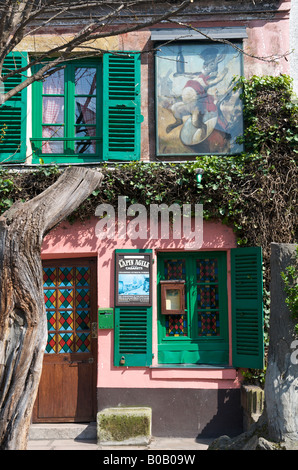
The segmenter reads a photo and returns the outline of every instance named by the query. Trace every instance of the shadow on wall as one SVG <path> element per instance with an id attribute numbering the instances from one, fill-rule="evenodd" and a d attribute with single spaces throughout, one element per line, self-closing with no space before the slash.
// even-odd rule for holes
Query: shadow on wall
<path id="1" fill-rule="evenodd" d="M 164 388 L 160 389 L 152 389 L 98 388 L 98 410 L 116 406 L 144 406 L 152 408 L 152 435 L 156 437 L 207 438 L 215 438 L 225 434 L 231 437 L 238 435 L 243 432 L 243 414 L 241 406 L 240 389 L 235 390 L 177 389 Z"/>

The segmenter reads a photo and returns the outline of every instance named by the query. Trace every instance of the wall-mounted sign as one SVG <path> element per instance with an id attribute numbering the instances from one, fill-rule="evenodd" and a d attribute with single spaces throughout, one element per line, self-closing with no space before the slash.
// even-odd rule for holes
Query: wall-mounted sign
<path id="1" fill-rule="evenodd" d="M 152 306 L 151 293 L 151 275 L 152 257 L 151 253 L 116 253 L 116 306 Z"/>

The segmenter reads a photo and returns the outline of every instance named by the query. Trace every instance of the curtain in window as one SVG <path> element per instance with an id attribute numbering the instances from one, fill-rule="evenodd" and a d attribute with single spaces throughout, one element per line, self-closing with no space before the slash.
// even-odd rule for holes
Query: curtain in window
<path id="1" fill-rule="evenodd" d="M 64 70 L 59 70 L 43 81 L 43 108 L 42 112 L 43 120 L 43 124 L 49 124 L 43 127 L 42 136 L 46 138 L 54 137 L 55 138 L 64 137 Z M 64 146 L 62 140 L 61 142 L 57 141 L 52 142 L 50 141 L 43 141 L 43 153 L 63 153 Z"/>

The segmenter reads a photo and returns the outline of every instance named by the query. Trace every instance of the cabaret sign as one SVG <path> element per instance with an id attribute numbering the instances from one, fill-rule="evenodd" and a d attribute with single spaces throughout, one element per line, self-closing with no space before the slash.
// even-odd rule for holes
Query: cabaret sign
<path id="1" fill-rule="evenodd" d="M 151 293 L 151 275 L 152 257 L 151 253 L 138 254 L 134 253 L 116 253 L 116 306 L 152 306 Z"/>

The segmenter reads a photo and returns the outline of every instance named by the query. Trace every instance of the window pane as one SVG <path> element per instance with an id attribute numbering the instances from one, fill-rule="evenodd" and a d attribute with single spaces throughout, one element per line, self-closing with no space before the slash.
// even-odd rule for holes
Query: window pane
<path id="1" fill-rule="evenodd" d="M 76 124 L 87 124 L 92 125 L 96 124 L 96 98 L 76 98 L 75 103 L 75 119 Z"/>
<path id="2" fill-rule="evenodd" d="M 44 284 L 44 296 L 48 322 L 48 343 L 46 347 L 46 353 L 52 354 L 61 353 L 69 353 L 78 352 L 83 353 L 90 352 L 91 348 L 90 317 L 90 270 L 88 266 L 61 266 L 57 268 L 53 266 L 44 268 L 43 276 Z"/>
<path id="3" fill-rule="evenodd" d="M 218 280 L 218 263 L 216 258 L 210 258 L 206 259 L 203 259 L 197 260 L 197 282 L 217 282 Z"/>
<path id="4" fill-rule="evenodd" d="M 64 94 L 64 70 L 59 70 L 53 74 L 45 79 L 43 82 L 43 94 Z"/>
<path id="5" fill-rule="evenodd" d="M 198 328 L 198 336 L 219 336 L 220 332 L 219 309 L 219 297 L 218 274 L 218 260 L 215 258 L 208 258 L 204 259 L 200 259 L 196 261 L 197 289 Z"/>
<path id="6" fill-rule="evenodd" d="M 219 336 L 220 334 L 219 321 L 219 311 L 207 311 L 205 312 L 199 312 L 198 319 L 198 332 L 199 336 Z"/>
<path id="7" fill-rule="evenodd" d="M 96 93 L 96 68 L 83 68 L 79 67 L 81 68 L 76 68 L 75 75 L 75 94 L 78 95 L 95 95 Z"/>
<path id="8" fill-rule="evenodd" d="M 75 144 L 75 153 L 80 154 L 94 154 L 96 151 L 96 141 L 92 140 L 84 141 L 76 141 Z"/>
<path id="9" fill-rule="evenodd" d="M 183 259 L 172 259 L 168 260 L 165 260 L 165 280 L 185 280 L 186 278 L 185 265 L 185 260 Z"/>
<path id="10" fill-rule="evenodd" d="M 43 107 L 42 122 L 45 124 L 51 124 L 64 123 L 64 97 L 43 97 Z"/>
<path id="11" fill-rule="evenodd" d="M 64 151 L 64 145 L 63 141 L 59 142 L 60 141 L 43 141 L 42 144 L 42 153 L 63 153 Z M 45 127 L 45 125 L 42 130 L 42 137 L 47 138 L 59 138 L 59 137 L 63 138 L 64 136 L 64 129 L 63 127 L 55 126 L 51 127 L 49 126 Z"/>
<path id="12" fill-rule="evenodd" d="M 218 297 L 219 299 L 218 292 L 218 285 L 211 286 L 209 285 L 203 285 L 197 287 L 197 295 L 198 309 L 211 309 L 218 308 Z"/>

